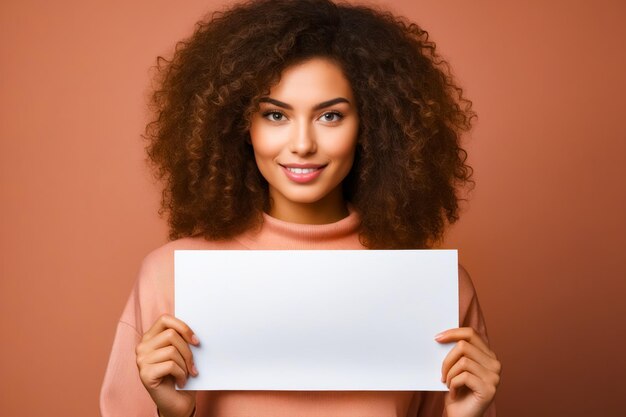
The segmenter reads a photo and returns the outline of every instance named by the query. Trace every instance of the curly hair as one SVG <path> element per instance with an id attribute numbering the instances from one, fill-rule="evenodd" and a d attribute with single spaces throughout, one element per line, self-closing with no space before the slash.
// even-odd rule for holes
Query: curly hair
<path id="1" fill-rule="evenodd" d="M 286 67 L 314 57 L 325 57 L 339 64 L 353 89 L 360 122 L 354 165 L 343 183 L 344 196 L 361 216 L 361 242 L 369 248 L 427 248 L 441 241 L 446 226 L 458 220 L 461 188 L 473 185 L 471 167 L 466 164 L 467 154 L 460 146 L 461 133 L 470 129 L 475 114 L 460 88 L 455 84 L 448 65 L 438 54 L 426 31 L 403 18 L 373 7 L 335 3 L 329 0 L 257 0 L 241 3 L 211 14 L 197 24 L 192 36 L 178 43 L 171 59 L 157 58 L 157 87 L 150 100 L 156 118 L 146 126 L 147 154 L 158 178 L 164 182 L 160 214 L 169 213 L 170 239 L 200 235 L 209 240 L 227 239 L 262 224 L 262 213 L 269 208 L 268 184 L 257 169 L 249 139 L 250 119 Z"/>

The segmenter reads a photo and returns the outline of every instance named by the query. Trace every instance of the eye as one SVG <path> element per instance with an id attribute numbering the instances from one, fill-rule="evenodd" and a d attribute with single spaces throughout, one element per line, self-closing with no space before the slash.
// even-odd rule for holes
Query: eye
<path id="1" fill-rule="evenodd" d="M 282 112 L 274 110 L 270 110 L 272 111 L 267 111 L 262 114 L 263 118 L 264 118 L 271 121 L 280 122 L 286 120 L 285 116 Z"/>
<path id="2" fill-rule="evenodd" d="M 320 118 L 322 121 L 327 122 L 336 122 L 340 121 L 343 117 L 343 116 L 344 115 L 337 111 L 331 111 L 323 114 Z"/>

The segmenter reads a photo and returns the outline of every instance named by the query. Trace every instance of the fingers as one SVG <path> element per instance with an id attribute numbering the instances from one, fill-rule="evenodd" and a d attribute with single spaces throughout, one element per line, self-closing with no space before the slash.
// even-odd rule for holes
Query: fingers
<path id="1" fill-rule="evenodd" d="M 436 340 L 441 343 L 457 342 L 445 358 L 442 365 L 442 379 L 450 389 L 450 398 L 455 399 L 464 389 L 469 389 L 481 404 L 488 404 L 495 395 L 496 389 L 500 382 L 501 365 L 495 354 L 475 330 L 471 328 L 459 328 L 445 331 L 436 336 Z"/>
<path id="2" fill-rule="evenodd" d="M 199 345 L 197 338 L 188 326 L 180 320 L 170 315 L 162 315 L 143 336 L 141 341 L 136 348 L 137 362 L 142 382 L 148 387 L 156 389 L 163 381 L 164 376 L 171 376 L 179 387 L 184 386 L 190 373 L 197 377 L 198 372 L 194 364 L 193 356 L 188 343 Z"/>
<path id="3" fill-rule="evenodd" d="M 137 356 L 171 345 L 176 348 L 184 360 L 185 364 L 183 368 L 193 375 L 199 374 L 193 362 L 193 356 L 188 344 L 188 342 L 198 346 L 199 341 L 191 329 L 182 321 L 168 314 L 164 314 L 157 319 L 153 325 L 144 335 L 140 344 L 137 348 Z"/>
<path id="4" fill-rule="evenodd" d="M 468 358 L 480 364 L 484 367 L 491 369 L 492 367 L 495 368 L 495 360 L 468 342 L 461 340 L 456 345 L 448 354 L 445 358 L 442 365 L 442 381 L 446 380 L 448 374 L 453 365 L 455 365 L 463 357 Z"/>
<path id="5" fill-rule="evenodd" d="M 453 365 L 463 357 L 466 357 L 470 359 L 491 371 L 499 374 L 501 366 L 495 355 L 488 347 L 479 335 L 471 328 L 461 328 L 457 329 L 452 329 L 439 334 L 436 340 L 441 343 L 458 341 L 453 349 L 452 348 L 444 360 L 442 366 L 442 381 L 446 381 L 449 372 Z"/>
<path id="6" fill-rule="evenodd" d="M 176 330 L 170 328 L 164 330 L 152 338 L 142 343 L 138 348 L 138 352 L 151 352 L 164 347 L 173 346 L 184 360 L 185 366 L 182 367 L 194 375 L 198 374 L 194 364 L 193 356 L 188 344 L 186 342 Z"/>
<path id="7" fill-rule="evenodd" d="M 473 392 L 484 398 L 483 402 L 487 403 L 491 401 L 495 395 L 496 390 L 494 386 L 488 384 L 483 380 L 477 376 L 467 371 L 465 371 L 450 380 L 450 395 L 452 399 L 456 398 L 459 391 L 465 387 L 469 388 Z"/>
<path id="8" fill-rule="evenodd" d="M 178 351 L 174 346 L 170 345 L 156 350 L 150 354 L 146 356 L 145 361 L 146 364 L 156 364 L 170 361 L 174 361 L 184 372 L 185 370 L 185 376 L 187 376 L 186 368 L 187 369 L 186 363 Z"/>
<path id="9" fill-rule="evenodd" d="M 482 366 L 482 365 L 467 357 L 461 357 L 452 367 L 446 376 L 445 383 L 450 389 L 452 380 L 459 375 L 465 372 L 467 372 L 478 377 L 482 381 L 486 382 L 488 385 L 496 387 L 499 385 L 500 379 L 499 374 Z"/>
<path id="10" fill-rule="evenodd" d="M 495 354 L 491 351 L 487 345 L 477 332 L 472 327 L 464 327 L 460 328 L 450 329 L 435 335 L 435 340 L 441 343 L 446 343 L 464 340 L 470 343 L 486 353 L 486 354 L 495 358 Z"/>
<path id="11" fill-rule="evenodd" d="M 199 345 L 199 341 L 191 329 L 187 325 L 187 324 L 173 316 L 167 314 L 163 314 L 157 319 L 153 325 L 143 336 L 150 339 L 167 329 L 174 329 L 186 342 L 196 346 Z"/>
<path id="12" fill-rule="evenodd" d="M 185 385 L 187 378 L 187 373 L 173 360 L 157 363 L 140 368 L 140 377 L 144 384 L 153 385 L 159 385 L 160 381 L 164 378 L 171 375 L 179 387 L 183 387 Z"/>

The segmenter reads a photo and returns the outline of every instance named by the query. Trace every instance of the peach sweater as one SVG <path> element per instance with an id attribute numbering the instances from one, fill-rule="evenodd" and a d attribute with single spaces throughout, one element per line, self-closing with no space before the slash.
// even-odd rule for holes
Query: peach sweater
<path id="1" fill-rule="evenodd" d="M 174 290 L 173 271 L 173 251 L 177 249 L 239 250 L 253 249 L 365 249 L 358 240 L 359 220 L 357 213 L 352 210 L 349 216 L 333 224 L 319 225 L 306 225 L 287 223 L 265 215 L 263 227 L 258 231 L 250 231 L 229 241 L 210 241 L 200 238 L 185 238 L 170 242 L 150 253 L 143 261 L 139 275 L 118 324 L 110 358 L 101 390 L 100 403 L 102 417 L 158 417 L 155 405 L 140 381 L 135 360 L 135 347 L 144 332 L 150 328 L 158 316 L 164 313 L 173 314 L 173 294 Z M 337 392 L 265 391 L 198 391 L 196 417 L 409 417 L 442 416 L 444 392 L 341 391 Z M 466 271 L 459 267 L 460 324 L 475 328 L 486 340 L 486 329 L 472 282 Z M 489 417 L 496 416 L 493 405 L 485 415 Z"/>

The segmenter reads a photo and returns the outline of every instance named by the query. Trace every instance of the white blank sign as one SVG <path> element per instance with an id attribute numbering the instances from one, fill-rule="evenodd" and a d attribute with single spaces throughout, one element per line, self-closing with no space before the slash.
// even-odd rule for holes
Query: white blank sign
<path id="1" fill-rule="evenodd" d="M 442 361 L 453 345 L 436 343 L 434 336 L 443 330 L 458 327 L 458 263 L 456 250 L 388 250 L 236 251 L 176 250 L 175 255 L 175 315 L 189 325 L 199 338 L 201 345 L 192 349 L 199 376 L 188 380 L 186 390 L 447 390 L 440 380 Z"/>

